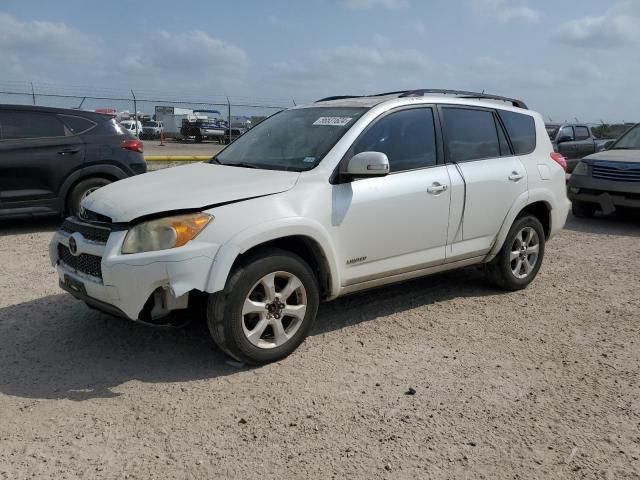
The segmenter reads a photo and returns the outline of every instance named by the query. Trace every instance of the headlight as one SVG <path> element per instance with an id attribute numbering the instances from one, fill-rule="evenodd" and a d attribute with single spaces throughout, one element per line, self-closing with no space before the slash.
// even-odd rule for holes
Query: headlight
<path id="1" fill-rule="evenodd" d="M 197 236 L 213 218 L 212 216 L 204 213 L 194 213 L 163 218 L 142 223 L 137 225 L 130 229 L 125 238 L 122 248 L 122 254 L 128 254 L 146 252 L 180 247 Z"/>
<path id="2" fill-rule="evenodd" d="M 588 167 L 587 163 L 580 161 L 576 166 L 573 171 L 572 173 L 574 174 L 581 175 L 588 175 Z"/>

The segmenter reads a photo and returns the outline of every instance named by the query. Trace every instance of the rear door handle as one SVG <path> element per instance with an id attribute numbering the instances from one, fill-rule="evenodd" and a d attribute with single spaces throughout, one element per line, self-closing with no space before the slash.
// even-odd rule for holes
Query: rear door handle
<path id="1" fill-rule="evenodd" d="M 448 189 L 448 185 L 444 184 L 440 184 L 439 182 L 434 182 L 431 186 L 427 188 L 427 192 L 430 194 L 434 194 L 436 195 Z"/>
<path id="2" fill-rule="evenodd" d="M 70 155 L 78 153 L 80 151 L 77 149 L 64 149 L 66 150 L 59 151 L 58 154 L 61 155 Z"/>
<path id="3" fill-rule="evenodd" d="M 510 181 L 516 182 L 524 178 L 524 175 L 516 171 L 513 171 L 511 175 L 508 177 Z"/>

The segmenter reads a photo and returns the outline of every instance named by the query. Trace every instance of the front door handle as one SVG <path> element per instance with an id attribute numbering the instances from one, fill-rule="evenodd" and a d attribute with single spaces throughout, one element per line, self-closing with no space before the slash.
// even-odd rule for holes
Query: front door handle
<path id="1" fill-rule="evenodd" d="M 440 184 L 439 182 L 434 182 L 431 186 L 427 188 L 427 192 L 430 194 L 434 194 L 436 195 L 448 189 L 448 185 L 444 184 Z"/>
<path id="2" fill-rule="evenodd" d="M 61 155 L 70 155 L 78 153 L 80 151 L 77 149 L 64 149 L 66 150 L 59 151 L 58 154 Z"/>
<path id="3" fill-rule="evenodd" d="M 524 178 L 524 175 L 516 171 L 513 171 L 511 175 L 508 177 L 510 181 L 516 182 Z"/>

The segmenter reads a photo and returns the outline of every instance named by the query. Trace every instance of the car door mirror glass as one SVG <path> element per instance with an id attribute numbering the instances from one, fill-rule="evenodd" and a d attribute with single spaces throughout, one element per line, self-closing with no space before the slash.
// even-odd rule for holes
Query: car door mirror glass
<path id="1" fill-rule="evenodd" d="M 383 176 L 388 174 L 390 169 L 387 155 L 381 152 L 369 151 L 365 151 L 355 155 L 349 160 L 347 168 L 346 174 L 354 177 Z"/>

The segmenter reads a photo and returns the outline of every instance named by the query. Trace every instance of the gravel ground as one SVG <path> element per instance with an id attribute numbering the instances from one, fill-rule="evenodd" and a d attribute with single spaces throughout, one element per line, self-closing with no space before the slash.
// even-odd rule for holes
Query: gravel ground
<path id="1" fill-rule="evenodd" d="M 282 362 L 259 368 L 234 367 L 215 348 L 200 323 L 178 330 L 151 329 L 96 313 L 59 290 L 46 254 L 47 243 L 56 221 L 14 221 L 0 225 L 0 478 L 339 478 L 360 479 L 383 478 L 640 478 L 639 328 L 640 224 L 637 219 L 569 219 L 566 230 L 549 243 L 541 274 L 525 292 L 505 293 L 488 286 L 477 269 L 467 269 L 348 297 L 322 306 L 313 333 L 296 353 Z"/>

